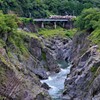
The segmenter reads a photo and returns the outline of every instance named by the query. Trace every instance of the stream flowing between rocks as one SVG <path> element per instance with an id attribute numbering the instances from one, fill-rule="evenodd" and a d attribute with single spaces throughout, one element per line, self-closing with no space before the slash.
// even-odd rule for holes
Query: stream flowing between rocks
<path id="1" fill-rule="evenodd" d="M 63 100 L 61 98 L 62 92 L 64 88 L 64 82 L 67 75 L 70 71 L 70 69 L 71 65 L 64 61 L 59 61 L 58 63 L 61 69 L 61 71 L 59 73 L 51 74 L 48 79 L 44 80 L 41 80 L 42 83 L 46 83 L 51 87 L 48 91 L 52 98 L 52 100 Z"/>

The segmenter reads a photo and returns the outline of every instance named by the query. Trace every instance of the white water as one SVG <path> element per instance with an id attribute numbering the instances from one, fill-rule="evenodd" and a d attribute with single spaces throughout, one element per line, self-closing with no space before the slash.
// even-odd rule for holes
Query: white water
<path id="1" fill-rule="evenodd" d="M 49 91 L 48 89 L 48 91 L 51 96 L 53 100 L 61 100 L 61 95 L 64 88 L 64 82 L 67 75 L 70 71 L 70 69 L 71 65 L 70 67 L 67 63 L 63 62 L 65 63 L 61 63 L 59 64 L 61 68 L 61 71 L 58 73 L 50 75 L 48 79 L 46 80 L 41 80 L 42 83 L 44 83 L 44 82 L 48 84 L 51 88 Z"/>

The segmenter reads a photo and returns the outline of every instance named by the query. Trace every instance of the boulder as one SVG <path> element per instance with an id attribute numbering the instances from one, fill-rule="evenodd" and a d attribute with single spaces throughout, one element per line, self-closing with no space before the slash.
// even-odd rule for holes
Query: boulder
<path id="1" fill-rule="evenodd" d="M 44 83 L 40 86 L 43 87 L 45 89 L 49 90 L 50 88 L 48 84 L 46 83 Z"/>
<path id="2" fill-rule="evenodd" d="M 48 79 L 48 75 L 47 75 L 45 70 L 40 68 L 38 69 L 34 69 L 33 72 L 41 79 Z"/>
<path id="3" fill-rule="evenodd" d="M 50 97 L 42 93 L 39 93 L 34 100 L 52 100 Z"/>

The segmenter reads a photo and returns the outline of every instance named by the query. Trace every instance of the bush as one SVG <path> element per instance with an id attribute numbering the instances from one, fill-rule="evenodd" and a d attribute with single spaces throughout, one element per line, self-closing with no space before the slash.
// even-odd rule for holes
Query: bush
<path id="1" fill-rule="evenodd" d="M 20 17 L 19 20 L 25 24 L 27 24 L 31 22 L 33 23 L 33 19 L 32 18 L 28 18 Z"/>
<path id="2" fill-rule="evenodd" d="M 90 71 L 91 69 L 91 72 L 95 73 L 97 71 L 98 67 L 92 66 L 94 67 L 91 67 Z"/>
<path id="3" fill-rule="evenodd" d="M 17 30 L 17 17 L 14 15 L 4 15 L 1 11 L 0 14 L 0 34 L 13 32 L 13 31 Z"/>
<path id="4" fill-rule="evenodd" d="M 77 20 L 75 24 L 80 30 L 85 30 L 83 29 L 88 30 L 93 29 L 94 30 L 99 26 L 100 26 L 98 22 L 100 19 L 100 9 L 94 8 L 89 8 L 91 9 L 87 9 L 83 10 L 83 11 L 79 17 L 78 16 Z"/>

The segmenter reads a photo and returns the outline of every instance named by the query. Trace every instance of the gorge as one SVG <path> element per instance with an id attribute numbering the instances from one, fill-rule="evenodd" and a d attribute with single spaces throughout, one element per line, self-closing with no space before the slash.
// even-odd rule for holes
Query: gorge
<path id="1" fill-rule="evenodd" d="M 49 25 L 42 29 L 35 25 L 32 19 L 25 18 L 20 18 L 14 15 L 0 13 L 0 100 L 100 100 L 100 24 L 99 26 L 100 18 L 100 10 L 96 8 L 91 8 L 83 11 L 81 15 L 77 18 L 75 24 L 77 28 L 71 29 L 70 30 L 62 28 L 58 26 L 56 29 L 52 29 Z"/>

